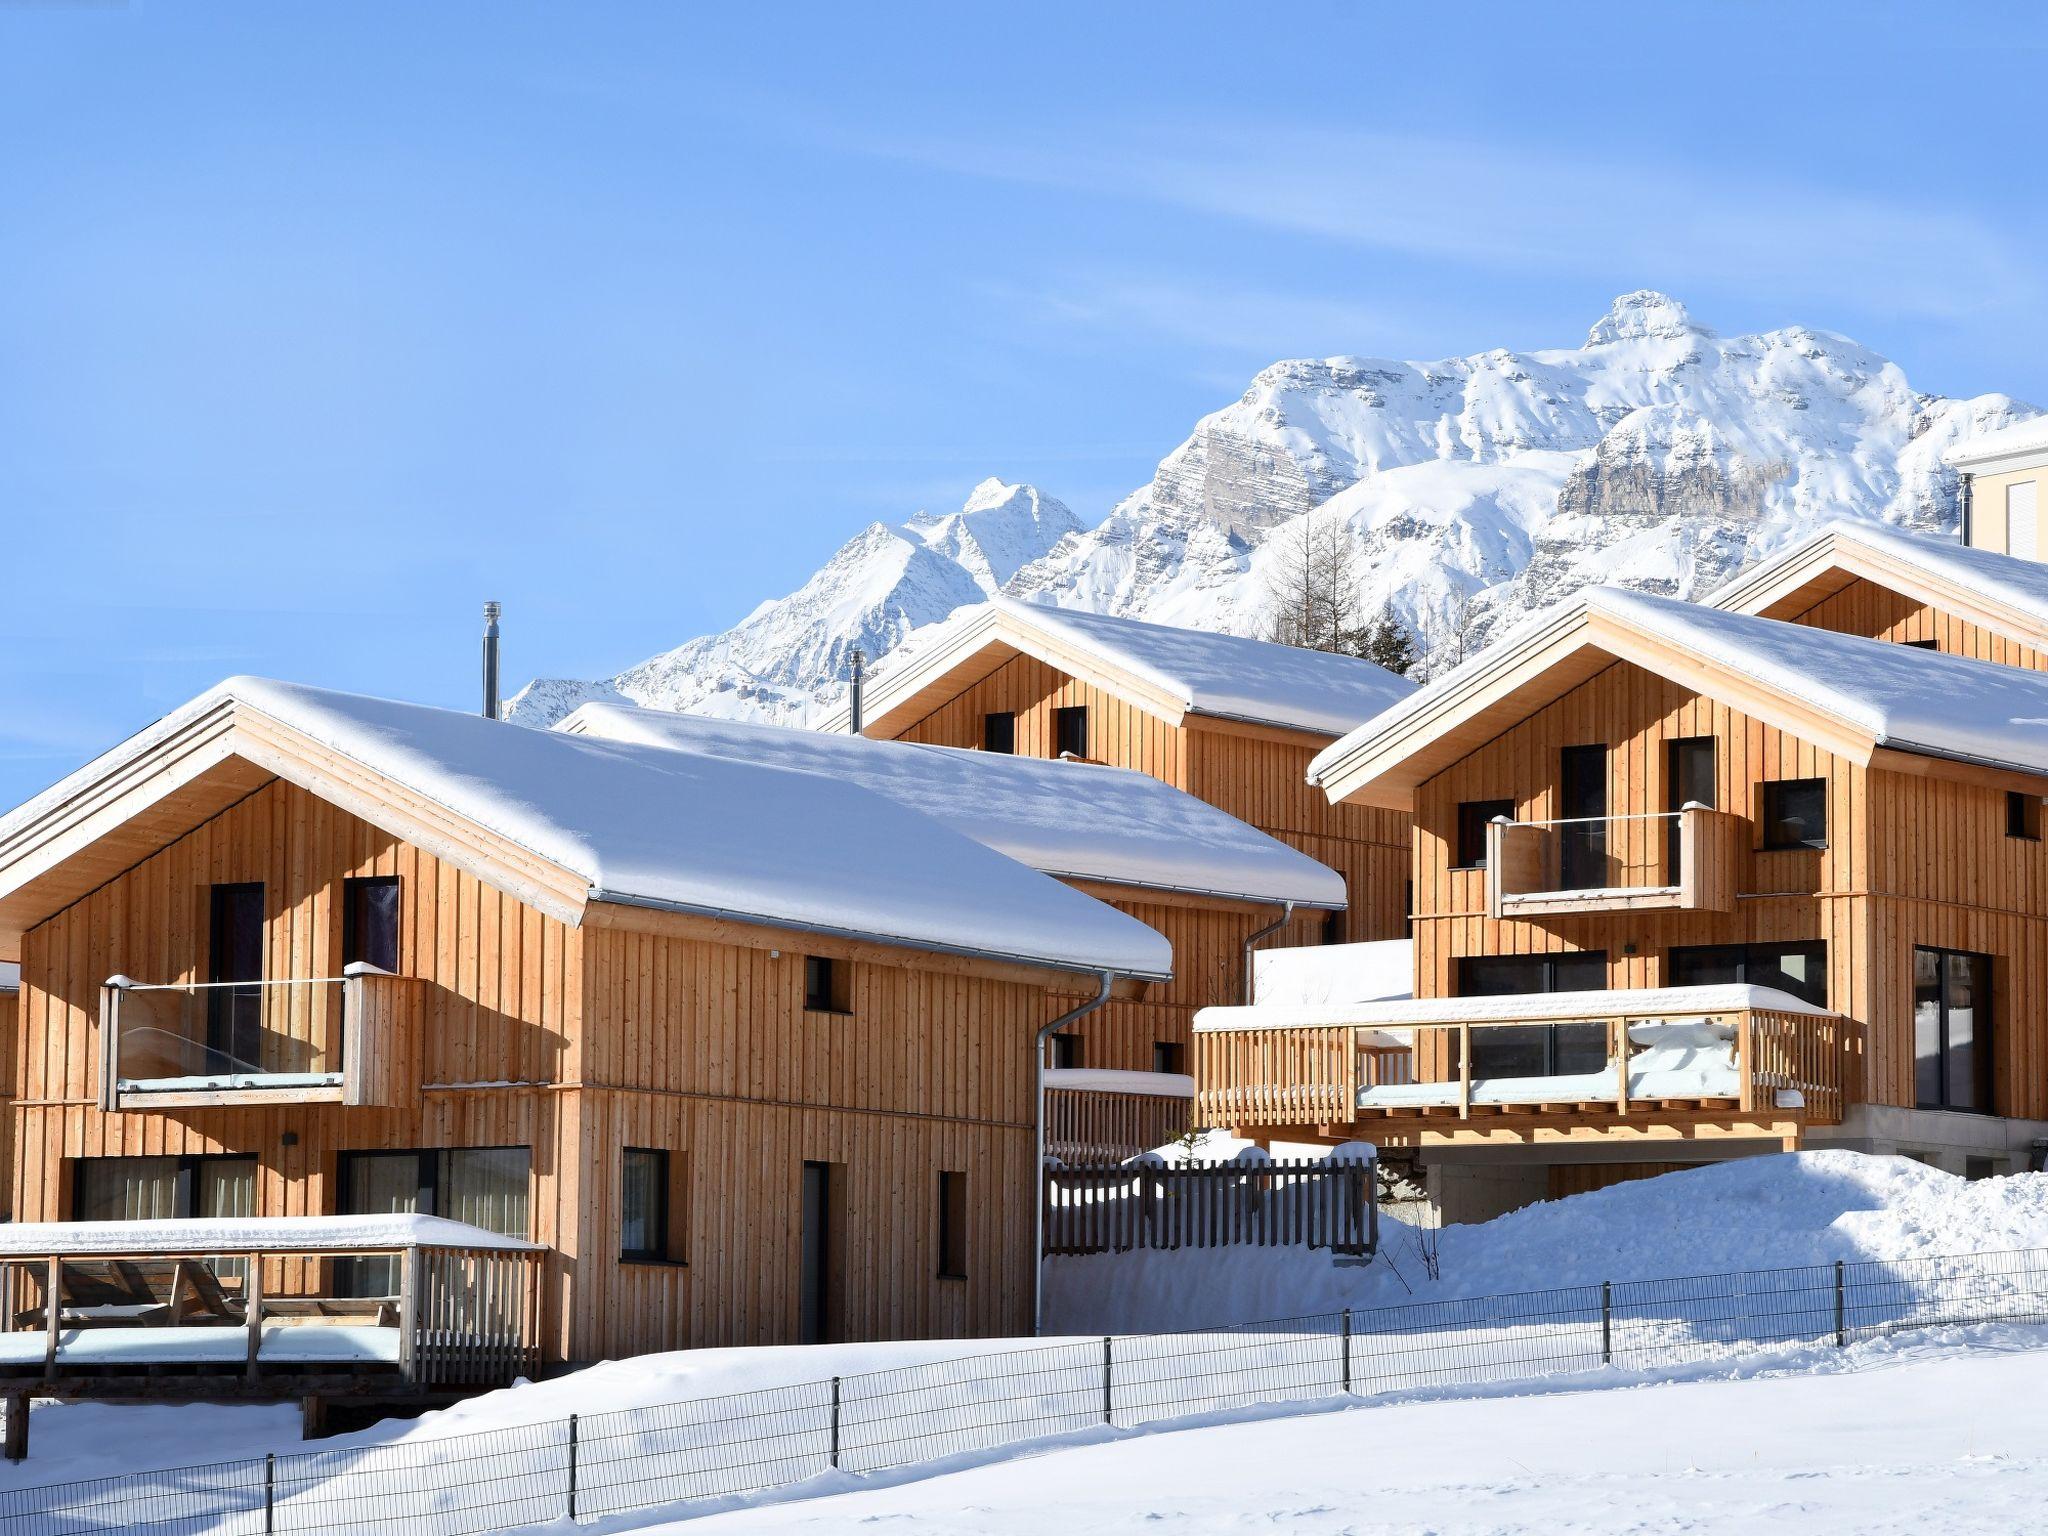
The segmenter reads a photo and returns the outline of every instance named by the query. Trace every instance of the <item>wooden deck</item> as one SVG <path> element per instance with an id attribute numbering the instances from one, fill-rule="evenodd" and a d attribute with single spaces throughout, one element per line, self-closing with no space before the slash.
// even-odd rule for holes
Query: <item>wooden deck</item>
<path id="1" fill-rule="evenodd" d="M 1854 1022 L 1833 1014 L 1784 1012 L 1762 1007 L 1699 1009 L 1658 1007 L 1653 1014 L 1624 1012 L 1446 1020 L 1448 1000 L 1431 1000 L 1406 1021 L 1375 1014 L 1370 1023 L 1203 1029 L 1198 1035 L 1196 1114 L 1201 1123 L 1307 1141 L 1367 1140 L 1383 1146 L 1500 1145 L 1574 1141 L 1619 1143 L 1754 1139 L 1795 1146 L 1808 1126 L 1840 1124 L 1847 1106 L 1858 1035 Z M 1544 1028 L 1552 1025 L 1597 1026 L 1606 1031 L 1607 1065 L 1604 1071 L 1547 1077 L 1474 1079 L 1474 1042 L 1488 1030 Z M 1646 1028 L 1706 1023 L 1726 1033 L 1730 1070 L 1693 1081 L 1643 1069 L 1648 1055 L 1639 1043 Z"/>

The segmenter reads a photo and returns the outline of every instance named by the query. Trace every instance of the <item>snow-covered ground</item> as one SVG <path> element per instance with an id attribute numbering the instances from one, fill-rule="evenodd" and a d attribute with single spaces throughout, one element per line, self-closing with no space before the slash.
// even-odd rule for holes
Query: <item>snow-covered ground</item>
<path id="1" fill-rule="evenodd" d="M 633 1527 L 670 1536 L 907 1531 L 920 1536 L 1037 1536 L 1044 1531 L 1194 1536 L 1286 1531 L 1291 1536 L 1356 1536 L 1383 1531 L 1472 1536 L 1570 1532 L 1668 1536 L 1796 1530 L 1807 1536 L 1922 1536 L 2039 1530 L 2048 1501 L 2048 1333 L 2025 1329 L 1982 1329 L 1896 1343 L 1795 1353 L 1759 1375 L 1722 1371 L 1710 1379 L 1307 1413 L 1021 1454 L 989 1465 L 863 1491 L 833 1492 L 708 1517 Z"/>

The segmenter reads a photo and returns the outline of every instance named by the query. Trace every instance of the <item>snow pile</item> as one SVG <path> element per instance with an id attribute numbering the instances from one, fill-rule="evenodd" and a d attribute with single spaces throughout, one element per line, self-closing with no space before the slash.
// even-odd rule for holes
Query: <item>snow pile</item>
<path id="1" fill-rule="evenodd" d="M 1381 1257 L 1368 1267 L 1339 1266 L 1320 1250 L 1246 1248 L 1054 1258 L 1046 1264 L 1047 1326 L 1067 1333 L 1120 1332 L 1218 1325 L 1274 1317 L 1579 1285 L 1826 1263 L 2048 1248 L 2048 1175 L 2028 1174 L 1971 1182 L 1906 1159 L 1830 1150 L 1735 1159 L 1527 1207 L 1487 1222 L 1440 1230 L 1440 1281 L 1428 1280 L 1411 1229 L 1383 1212 Z"/>
<path id="2" fill-rule="evenodd" d="M 1338 945 L 1291 947 L 1258 951 L 1253 956 L 1254 1000 L 1257 1005 L 1311 1007 L 1409 998 L 1413 991 L 1413 941 L 1403 939 Z"/>

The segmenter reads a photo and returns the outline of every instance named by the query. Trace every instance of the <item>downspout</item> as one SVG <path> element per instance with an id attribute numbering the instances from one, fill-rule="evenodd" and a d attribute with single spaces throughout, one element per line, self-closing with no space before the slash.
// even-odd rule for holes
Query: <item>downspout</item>
<path id="1" fill-rule="evenodd" d="M 1241 1002 L 1248 1007 L 1253 1001 L 1253 952 L 1257 943 L 1281 929 L 1291 920 L 1295 910 L 1295 901 L 1288 900 L 1283 903 L 1281 915 L 1273 922 L 1251 933 L 1244 941 L 1241 986 Z"/>
<path id="2" fill-rule="evenodd" d="M 1032 1240 L 1034 1317 L 1033 1337 L 1042 1333 L 1046 1139 L 1044 1091 L 1045 1045 L 1049 1036 L 1099 1009 L 1109 998 L 1115 973 L 1105 970 L 1100 973 L 1098 990 L 1094 998 L 1062 1014 L 1039 1029 L 1032 1042 L 1034 1079 L 1036 1157 L 1033 1172 L 1035 1199 L 1035 1219 Z"/>

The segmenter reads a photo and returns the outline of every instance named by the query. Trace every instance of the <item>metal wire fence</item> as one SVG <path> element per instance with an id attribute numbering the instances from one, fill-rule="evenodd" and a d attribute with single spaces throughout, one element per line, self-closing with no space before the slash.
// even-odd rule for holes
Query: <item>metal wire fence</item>
<path id="1" fill-rule="evenodd" d="M 348 1536 L 469 1536 L 562 1520 L 582 1521 L 780 1487 L 835 1469 L 860 1472 L 919 1464 L 1103 1426 L 1129 1428 L 1244 1407 L 1527 1382 L 1611 1368 L 1655 1369 L 1733 1358 L 1777 1345 L 1841 1345 L 1905 1329 L 1995 1322 L 2048 1323 L 2048 1249 L 1897 1261 L 1866 1261 L 1431 1301 L 1192 1331 L 1031 1345 L 942 1362 L 463 1435 L 287 1454 L 0 1492 L 0 1536 L 75 1536 L 123 1530 L 187 1536 L 320 1531 Z"/>

